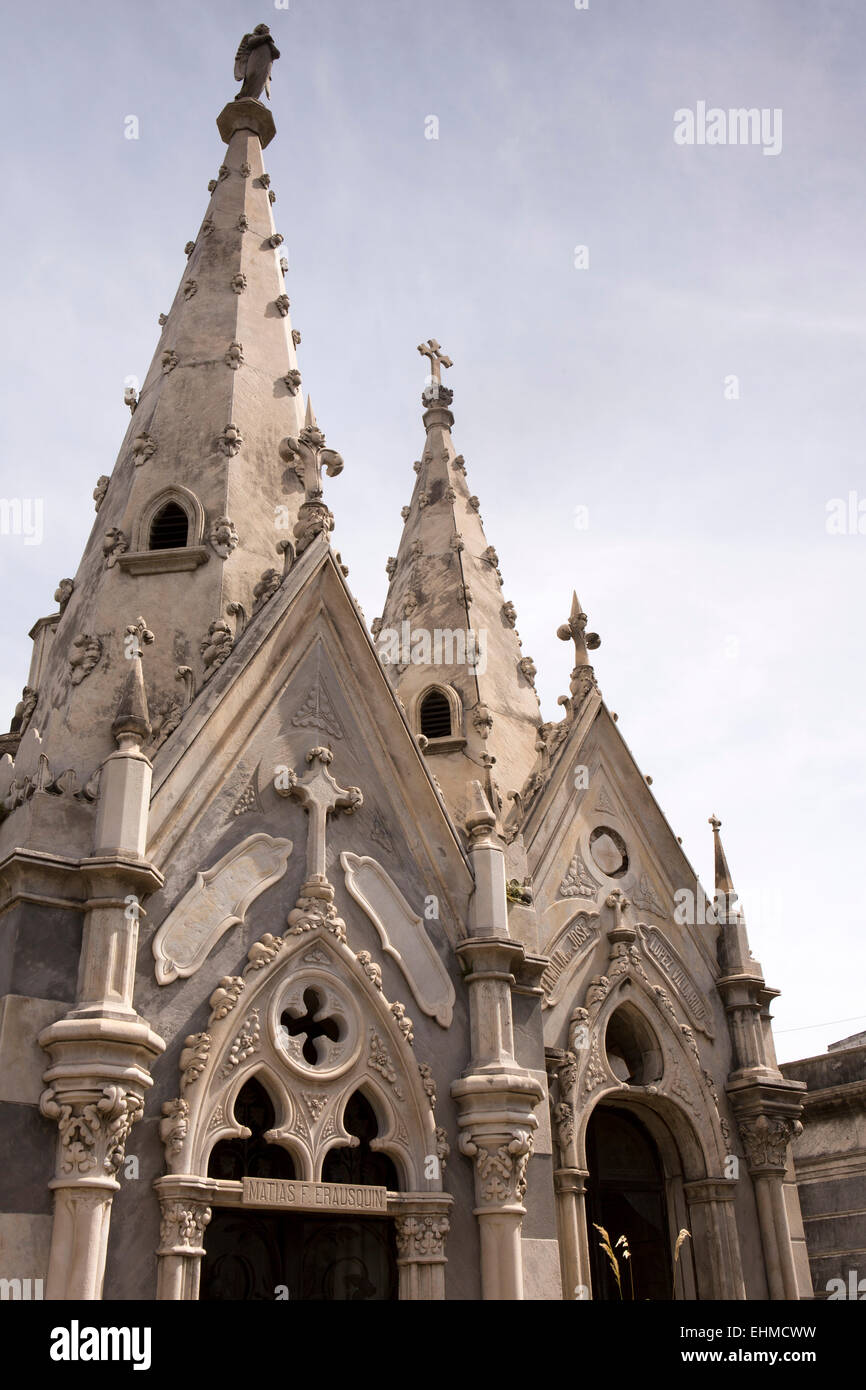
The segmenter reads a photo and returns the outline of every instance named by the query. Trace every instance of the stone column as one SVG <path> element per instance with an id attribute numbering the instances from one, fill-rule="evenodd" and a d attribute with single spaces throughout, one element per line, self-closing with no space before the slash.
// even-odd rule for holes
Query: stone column
<path id="1" fill-rule="evenodd" d="M 199 1296 L 201 1259 L 204 1255 L 204 1231 L 211 1219 L 211 1208 L 204 1193 L 182 1179 L 167 1176 L 155 1181 L 161 1209 L 160 1242 L 157 1253 L 158 1257 L 157 1299 L 163 1301 L 196 1301 Z"/>
<path id="2" fill-rule="evenodd" d="M 510 940 L 472 938 L 461 943 L 456 952 L 469 966 L 468 985 L 472 1036 L 472 1068 L 450 1087 L 458 1106 L 460 1131 L 459 1150 L 475 1162 L 476 1213 L 481 1237 L 482 1297 L 486 1299 L 522 1299 L 523 1291 L 520 1237 L 527 1171 L 537 1119 L 533 1111 L 544 1095 L 540 1082 L 514 1060 L 510 990 L 515 978 L 508 966 L 523 958 L 523 946 Z"/>
<path id="3" fill-rule="evenodd" d="M 707 1178 L 684 1183 L 684 1190 L 689 1212 L 688 1223 L 696 1256 L 695 1265 L 699 1296 L 704 1299 L 737 1300 L 746 1298 L 734 1209 L 735 1183 L 723 1178 Z"/>
<path id="4" fill-rule="evenodd" d="M 442 1301 L 445 1296 L 445 1241 L 450 1225 L 448 1214 L 453 1200 L 448 1194 L 426 1195 L 400 1194 L 389 1199 L 389 1214 L 396 1203 L 400 1206 L 395 1220 L 399 1278 L 399 1297 L 401 1301 Z"/>
<path id="5" fill-rule="evenodd" d="M 162 886 L 163 878 L 144 857 L 152 766 L 139 747 L 150 732 L 140 658 L 133 658 L 112 732 L 118 747 L 102 766 L 93 855 L 80 864 L 87 893 L 75 1008 L 40 1034 L 39 1043 L 51 1057 L 39 1108 L 58 1123 L 56 1175 L 49 1185 L 56 1195 L 46 1292 L 47 1299 L 101 1299 L 111 1207 L 129 1131 L 143 1112 L 145 1091 L 152 1085 L 150 1066 L 164 1049 L 164 1042 L 135 1011 L 132 1001 L 141 899 Z M 127 631 L 152 641 L 141 620 Z"/>
<path id="6" fill-rule="evenodd" d="M 496 819 L 478 780 L 470 783 L 467 825 L 475 883 L 470 919 L 472 935 L 457 947 L 457 954 L 466 973 L 471 1030 L 471 1061 L 467 1072 L 450 1086 L 458 1108 L 461 1153 L 474 1160 L 476 1203 L 474 1211 L 480 1226 L 482 1298 L 488 1299 L 523 1299 L 521 1235 L 526 1177 L 537 1119 L 533 1112 L 544 1093 L 541 1083 L 514 1058 L 512 995 L 516 969 L 526 956 L 522 944 L 508 937 L 504 851 L 495 833 Z"/>
<path id="7" fill-rule="evenodd" d="M 753 1182 L 770 1298 L 774 1300 L 797 1300 L 800 1296 L 785 1202 L 784 1185 L 789 1142 L 802 1130 L 797 1116 L 801 1106 L 792 1106 L 790 1096 L 784 1109 L 774 1105 L 766 1095 L 752 1095 L 741 1092 L 732 1096 L 741 1137 L 746 1150 L 748 1165 Z M 750 1100 L 754 1104 L 748 1109 L 743 1108 Z M 755 1102 L 760 1102 L 761 1109 L 754 1108 Z M 771 1088 L 764 1086 L 760 1088 L 763 1093 Z"/>
<path id="8" fill-rule="evenodd" d="M 591 1298 L 591 1281 L 586 1212 L 586 1181 L 589 1175 L 587 1170 L 575 1168 L 561 1168 L 554 1171 L 554 1187 L 557 1205 L 557 1226 L 564 1299 Z"/>

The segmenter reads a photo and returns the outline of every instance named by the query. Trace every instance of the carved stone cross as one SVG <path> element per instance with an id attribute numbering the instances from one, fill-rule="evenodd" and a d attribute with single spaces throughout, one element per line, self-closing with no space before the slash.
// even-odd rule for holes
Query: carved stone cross
<path id="1" fill-rule="evenodd" d="M 358 787 L 340 788 L 327 769 L 333 758 L 333 752 L 327 747 L 313 747 L 305 756 L 312 769 L 300 779 L 291 771 L 274 785 L 279 795 L 296 798 L 308 810 L 309 826 L 307 853 L 307 879 L 301 890 L 302 896 L 310 896 L 306 889 L 329 887 L 326 872 L 326 825 L 328 816 L 337 810 L 343 810 L 350 814 L 363 804 L 362 793 Z"/>
<path id="2" fill-rule="evenodd" d="M 442 353 L 439 343 L 435 339 L 430 339 L 424 344 L 418 346 L 418 352 L 430 359 L 432 379 L 437 385 L 441 385 L 441 367 L 450 368 L 453 364 L 451 359 Z"/>

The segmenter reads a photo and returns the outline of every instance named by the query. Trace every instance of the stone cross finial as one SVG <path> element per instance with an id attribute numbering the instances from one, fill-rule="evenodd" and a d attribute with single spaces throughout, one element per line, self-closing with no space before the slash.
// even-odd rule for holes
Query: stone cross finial
<path id="1" fill-rule="evenodd" d="M 322 494 L 321 470 L 323 466 L 329 476 L 336 476 L 342 472 L 344 465 L 342 457 L 335 451 L 325 448 L 325 437 L 317 423 L 309 396 L 306 411 L 305 423 L 297 440 L 290 437 L 285 438 L 279 446 L 280 457 L 289 462 L 293 462 L 296 474 L 304 486 L 307 499 L 319 499 Z"/>
<path id="2" fill-rule="evenodd" d="M 426 344 L 418 345 L 418 352 L 430 359 L 432 379 L 437 385 L 441 385 L 441 367 L 450 368 L 453 364 L 450 358 L 443 354 L 439 343 L 433 339 L 429 339 Z"/>
<path id="3" fill-rule="evenodd" d="M 564 641 L 573 640 L 575 645 L 575 665 L 587 664 L 588 658 L 588 650 L 596 650 L 600 645 L 600 639 L 597 633 L 585 633 L 587 615 L 583 612 L 575 591 L 573 594 L 572 605 L 568 621 L 560 626 L 557 630 L 557 636 Z"/>
<path id="4" fill-rule="evenodd" d="M 312 769 L 299 779 L 291 769 L 280 769 L 274 787 L 280 796 L 296 798 L 308 812 L 309 826 L 307 853 L 307 880 L 301 890 L 302 896 L 309 896 L 307 889 L 329 887 L 326 872 L 326 824 L 328 816 L 337 810 L 343 810 L 350 814 L 363 804 L 362 793 L 358 787 L 341 788 L 327 769 L 333 758 L 333 752 L 327 747 L 313 747 L 305 756 Z"/>

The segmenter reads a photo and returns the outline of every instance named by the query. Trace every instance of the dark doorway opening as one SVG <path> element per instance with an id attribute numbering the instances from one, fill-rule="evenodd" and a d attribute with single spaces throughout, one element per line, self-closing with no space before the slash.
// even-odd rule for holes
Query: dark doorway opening
<path id="1" fill-rule="evenodd" d="M 205 1256 L 202 1262 L 200 1300 L 205 1301 L 355 1301 L 390 1301 L 399 1297 L 394 1222 L 386 1218 L 354 1218 L 215 1208 L 205 1235 Z"/>
<path id="2" fill-rule="evenodd" d="M 619 1295 L 611 1266 L 599 1244 L 602 1237 L 594 1225 L 604 1226 L 619 1262 L 624 1301 L 632 1298 L 632 1277 L 636 1301 L 672 1299 L 672 1269 L 663 1165 L 655 1143 L 645 1126 L 631 1112 L 599 1105 L 591 1116 L 587 1133 L 587 1159 L 589 1170 L 587 1190 L 587 1215 L 593 1299 L 618 1301 Z M 616 1243 L 625 1234 L 631 1254 L 631 1267 Z"/>

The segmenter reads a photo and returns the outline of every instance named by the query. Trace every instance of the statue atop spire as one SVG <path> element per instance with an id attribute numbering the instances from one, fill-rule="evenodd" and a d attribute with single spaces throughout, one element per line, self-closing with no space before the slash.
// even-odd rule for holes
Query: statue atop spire
<path id="1" fill-rule="evenodd" d="M 261 100 L 262 91 L 270 99 L 270 79 L 273 61 L 279 58 L 280 54 L 266 24 L 262 23 L 255 26 L 253 31 L 243 36 L 235 57 L 234 74 L 235 80 L 243 83 L 236 100 L 246 99 Z"/>

